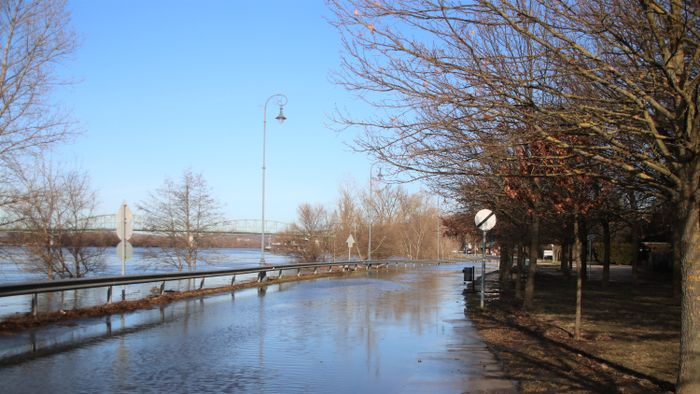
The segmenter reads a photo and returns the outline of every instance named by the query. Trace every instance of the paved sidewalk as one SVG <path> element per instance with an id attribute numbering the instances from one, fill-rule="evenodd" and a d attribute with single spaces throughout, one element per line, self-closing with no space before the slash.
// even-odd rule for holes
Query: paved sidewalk
<path id="1" fill-rule="evenodd" d="M 445 330 L 451 330 L 453 335 L 448 336 L 446 347 L 442 347 L 433 352 L 420 355 L 423 366 L 420 375 L 412 379 L 413 385 L 407 388 L 406 392 L 453 392 L 476 393 L 517 393 L 516 382 L 508 379 L 502 371 L 500 364 L 490 352 L 478 334 L 476 329 L 465 313 L 465 304 L 462 292 L 464 288 L 461 272 L 440 271 L 437 273 L 447 285 L 438 287 L 442 293 L 441 298 L 452 305 L 439 316 L 445 318 Z M 456 271 L 461 270 L 462 266 L 453 266 Z"/>

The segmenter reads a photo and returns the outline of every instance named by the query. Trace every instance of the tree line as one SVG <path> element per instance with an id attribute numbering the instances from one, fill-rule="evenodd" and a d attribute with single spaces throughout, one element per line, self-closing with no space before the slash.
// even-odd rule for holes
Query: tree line
<path id="1" fill-rule="evenodd" d="M 445 236 L 446 229 L 442 222 L 443 218 L 435 198 L 425 192 L 409 193 L 398 185 L 387 184 L 372 189 L 371 193 L 367 190 L 345 186 L 340 189 L 338 199 L 332 207 L 304 203 L 298 206 L 296 222 L 274 239 L 277 243 L 276 250 L 294 257 L 301 261 L 322 261 L 355 259 L 364 260 L 369 259 L 376 260 L 398 257 L 412 259 L 425 259 L 448 258 L 459 246 L 453 239 Z M 354 242 L 349 251 L 347 240 L 351 235 Z"/>
<path id="2" fill-rule="evenodd" d="M 700 73 L 700 10 L 693 0 L 537 0 L 411 1 L 329 0 L 345 50 L 337 82 L 359 95 L 375 109 L 371 118 L 359 119 L 343 112 L 336 115 L 339 124 L 363 129 L 357 147 L 392 165 L 398 172 L 432 180 L 435 189 L 463 203 L 465 212 L 482 205 L 494 209 L 502 220 L 499 241 L 506 251 L 529 249 L 529 265 L 522 306 L 526 309 L 533 307 L 537 253 L 543 240 L 550 235 L 566 246 L 566 257 L 577 262 L 579 315 L 587 230 L 595 222 L 607 244 L 611 221 L 626 223 L 633 242 L 643 236 L 644 222 L 661 212 L 667 212 L 672 243 L 675 292 L 681 296 L 682 324 L 680 360 L 677 388 L 679 392 L 700 392 L 700 213 L 700 117 L 698 113 Z"/>

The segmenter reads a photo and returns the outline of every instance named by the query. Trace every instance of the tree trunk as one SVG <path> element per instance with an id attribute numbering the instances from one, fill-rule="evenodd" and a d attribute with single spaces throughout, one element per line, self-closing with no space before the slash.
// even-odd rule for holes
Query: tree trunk
<path id="1" fill-rule="evenodd" d="M 682 277 L 682 264 L 683 246 L 682 246 L 684 231 L 680 224 L 684 222 L 687 219 L 681 216 L 678 221 L 679 225 L 673 226 L 672 255 L 672 296 L 677 300 L 681 297 Z"/>
<path id="2" fill-rule="evenodd" d="M 681 321 L 680 361 L 677 388 L 677 393 L 700 393 L 700 158 L 696 158 L 694 165 L 685 179 L 686 187 L 682 192 L 682 199 L 678 210 L 679 218 L 678 224 L 683 224 L 679 246 L 681 250 L 682 284 Z"/>
<path id="3" fill-rule="evenodd" d="M 569 247 L 571 246 L 566 243 L 563 243 L 562 246 L 561 250 L 560 265 L 560 269 L 564 275 L 568 277 L 570 273 L 568 269 L 568 259 Z"/>
<path id="4" fill-rule="evenodd" d="M 604 244 L 603 263 L 602 288 L 606 288 L 608 286 L 610 274 L 611 243 L 610 224 L 607 215 L 601 220 L 601 224 L 603 232 L 603 246 Z"/>
<path id="5" fill-rule="evenodd" d="M 577 234 L 578 241 L 581 243 L 581 248 L 579 252 L 579 259 L 574 258 L 577 264 L 581 264 L 581 272 L 580 277 L 584 280 L 588 280 L 588 264 L 587 264 L 589 257 L 587 248 L 588 244 L 587 236 L 588 238 L 588 230 L 586 224 L 586 219 L 581 215 L 577 214 L 576 224 L 578 225 Z M 574 231 L 576 232 L 576 228 Z"/>
<path id="6" fill-rule="evenodd" d="M 632 252 L 632 259 L 631 263 L 632 267 L 632 275 L 633 283 L 636 287 L 638 283 L 639 271 L 638 273 L 639 255 L 641 244 L 641 225 L 640 221 L 636 216 L 638 208 L 637 200 L 634 191 L 629 191 L 628 195 L 630 206 L 634 216 L 630 222 L 633 251 Z"/>
<path id="7" fill-rule="evenodd" d="M 581 221 L 578 220 L 578 214 L 574 224 L 574 243 L 572 252 L 573 258 L 576 262 L 577 269 L 576 302 L 575 318 L 574 339 L 579 341 L 581 337 L 582 296 L 582 287 L 584 271 L 584 261 L 585 255 L 583 252 L 585 248 L 584 244 L 581 239 L 580 228 Z"/>
<path id="8" fill-rule="evenodd" d="M 511 270 L 511 253 L 512 245 L 508 242 L 506 242 L 501 249 L 501 252 L 499 264 L 499 273 L 500 287 L 501 291 L 505 293 L 510 292 Z"/>
<path id="9" fill-rule="evenodd" d="M 631 225 L 632 241 L 633 248 L 632 255 L 632 276 L 634 286 L 638 285 L 639 271 L 638 265 L 639 261 L 639 254 L 641 243 L 641 233 L 640 226 L 638 220 L 634 219 Z"/>
<path id="10" fill-rule="evenodd" d="M 515 280 L 515 297 L 518 301 L 523 299 L 523 290 L 522 275 L 524 268 L 524 262 L 525 258 L 524 251 L 524 246 L 522 242 L 518 242 L 517 259 L 517 274 Z"/>
<path id="11" fill-rule="evenodd" d="M 523 307 L 524 309 L 529 310 L 533 309 L 534 305 L 535 277 L 537 266 L 537 261 L 539 254 L 539 235 L 540 219 L 538 215 L 534 214 L 532 218 L 530 232 L 529 264 L 527 281 L 525 289 L 525 295 Z"/>

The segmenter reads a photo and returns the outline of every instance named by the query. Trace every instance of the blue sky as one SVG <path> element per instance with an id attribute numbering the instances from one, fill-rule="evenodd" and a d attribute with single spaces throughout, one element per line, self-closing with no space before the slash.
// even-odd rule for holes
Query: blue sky
<path id="1" fill-rule="evenodd" d="M 56 92 L 57 100 L 71 112 L 83 134 L 58 148 L 53 158 L 88 171 L 100 197 L 100 212 L 112 213 L 124 199 L 134 206 L 169 177 L 176 178 L 187 168 L 203 174 L 217 198 L 225 204 L 225 215 L 230 218 L 260 218 L 261 161 L 263 104 L 270 95 L 283 92 L 290 99 L 284 111 L 288 119 L 282 126 L 274 120 L 278 108 L 268 107 L 267 180 L 267 219 L 293 221 L 299 202 L 330 204 L 335 200 L 339 184 L 354 180 L 359 185 L 366 185 L 370 162 L 367 157 L 353 152 L 347 145 L 354 135 L 332 131 L 330 117 L 337 106 L 357 114 L 363 108 L 358 99 L 331 81 L 331 73 L 339 69 L 341 51 L 339 33 L 326 21 L 330 14 L 323 1 L 189 1 L 75 0 L 68 3 L 73 25 L 81 44 L 70 60 L 61 66 L 59 73 L 75 83 Z"/>

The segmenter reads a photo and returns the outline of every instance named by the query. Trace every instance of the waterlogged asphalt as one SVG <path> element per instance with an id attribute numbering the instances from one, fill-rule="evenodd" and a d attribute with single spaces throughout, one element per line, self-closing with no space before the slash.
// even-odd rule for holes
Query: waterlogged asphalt
<path id="1" fill-rule="evenodd" d="M 270 285 L 263 289 L 250 289 L 174 303 L 163 308 L 98 319 L 89 319 L 15 335 L 0 335 L 0 391 L 32 393 L 50 392 L 312 392 L 356 393 L 361 392 L 401 393 L 410 392 L 514 392 L 513 383 L 504 379 L 498 366 L 465 316 L 460 264 L 369 272 L 344 278 L 330 278 Z"/>

